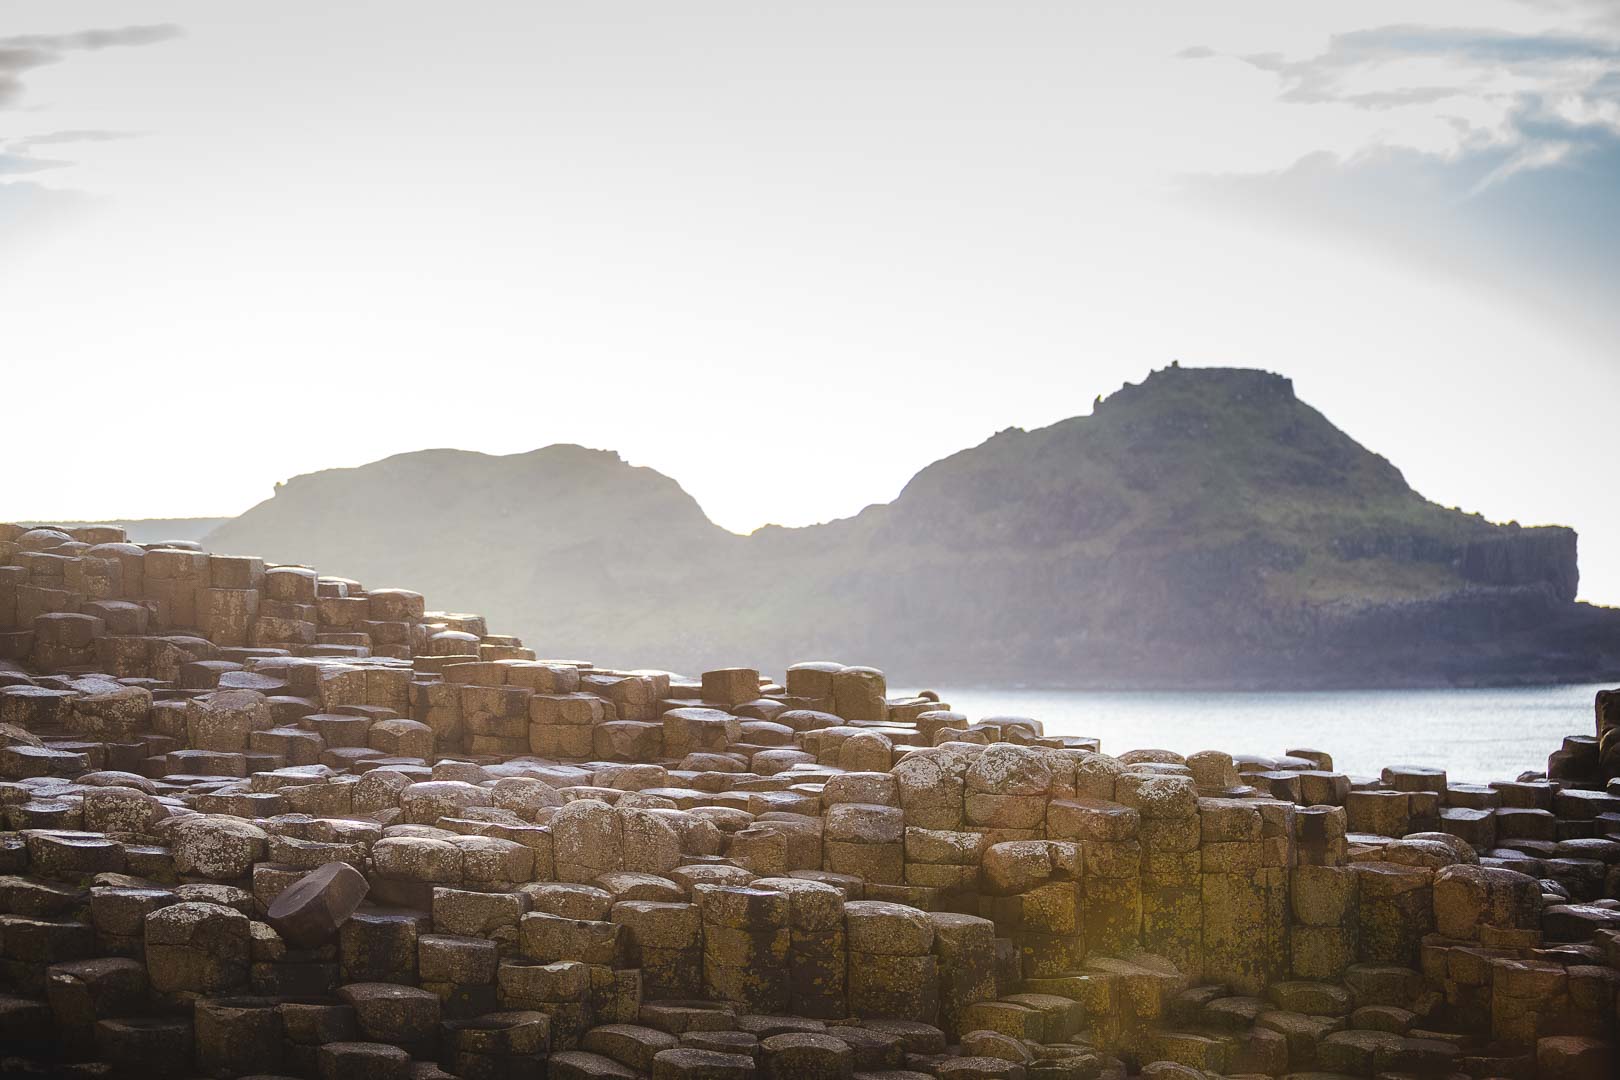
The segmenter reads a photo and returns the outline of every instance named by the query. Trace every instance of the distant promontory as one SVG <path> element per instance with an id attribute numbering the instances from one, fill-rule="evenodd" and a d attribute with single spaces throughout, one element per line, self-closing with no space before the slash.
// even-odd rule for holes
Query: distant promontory
<path id="1" fill-rule="evenodd" d="M 713 524 L 673 479 L 603 451 L 562 444 L 506 457 L 435 449 L 292 478 L 269 499 L 209 533 L 204 546 L 425 591 L 431 604 L 479 610 L 547 655 L 578 656 L 613 665 L 651 656 L 691 672 L 742 657 L 766 670 L 804 659 L 860 656 L 906 681 L 1125 688 L 1434 686 L 1598 681 L 1620 677 L 1620 611 L 1577 603 L 1577 537 L 1570 528 L 1499 525 L 1424 500 L 1386 459 L 1364 448 L 1295 396 L 1289 379 L 1255 370 L 1169 367 L 1100 401 L 1092 413 L 1033 431 L 1010 429 L 921 470 L 894 501 L 828 524 L 735 536 Z"/>

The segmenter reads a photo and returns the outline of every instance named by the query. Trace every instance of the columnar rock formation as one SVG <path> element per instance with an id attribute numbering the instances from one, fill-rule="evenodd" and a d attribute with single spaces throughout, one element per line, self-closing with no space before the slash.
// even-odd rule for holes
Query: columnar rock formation
<path id="1" fill-rule="evenodd" d="M 1257 1075 L 1612 1077 L 1620 981 L 1620 785 L 1612 740 L 1620 721 L 1615 695 L 1599 696 L 1597 735 L 1568 738 L 1540 777 L 1458 786 L 1437 769 L 1393 765 L 1374 779 L 1338 774 L 1328 753 L 1298 748 L 1267 758 L 1140 749 L 1106 755 L 1092 738 L 1050 735 L 1031 717 L 967 718 L 930 693 L 893 697 L 880 671 L 834 663 L 797 663 L 777 683 L 746 668 L 705 671 L 699 680 L 539 657 L 473 615 L 427 611 L 423 596 L 186 548 L 129 545 L 115 529 L 0 529 L 0 1072 L 38 1075 L 388 1077 L 1110 1078 Z"/>

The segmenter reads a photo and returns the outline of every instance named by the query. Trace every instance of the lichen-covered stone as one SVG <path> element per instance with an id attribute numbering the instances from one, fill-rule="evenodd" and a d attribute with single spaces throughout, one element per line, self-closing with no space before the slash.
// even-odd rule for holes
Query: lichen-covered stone
<path id="1" fill-rule="evenodd" d="M 248 876 L 255 862 L 265 858 L 269 835 L 261 828 L 234 816 L 210 814 L 177 818 L 167 834 L 174 857 L 176 872 L 223 880 L 236 880 Z"/>

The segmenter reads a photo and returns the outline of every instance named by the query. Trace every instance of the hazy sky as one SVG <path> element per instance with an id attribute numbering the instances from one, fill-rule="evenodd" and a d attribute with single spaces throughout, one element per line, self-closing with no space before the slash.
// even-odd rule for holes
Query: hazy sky
<path id="1" fill-rule="evenodd" d="M 244 511 L 289 475 L 440 445 L 508 454 L 563 440 L 611 448 L 676 477 L 723 526 L 823 521 L 893 497 L 918 467 L 1012 425 L 1034 427 L 1089 410 L 1092 399 L 1169 362 L 1258 366 L 1291 375 L 1300 394 L 1438 501 L 1501 519 L 1579 528 L 1586 598 L 1620 604 L 1620 498 L 1614 490 L 1620 411 L 1620 4 L 1612 0 L 1388 0 L 1125 4 L 742 2 L 231 3 L 218 0 L 0 0 L 0 399 L 8 465 L 0 473 L 0 519 L 220 515 Z"/>

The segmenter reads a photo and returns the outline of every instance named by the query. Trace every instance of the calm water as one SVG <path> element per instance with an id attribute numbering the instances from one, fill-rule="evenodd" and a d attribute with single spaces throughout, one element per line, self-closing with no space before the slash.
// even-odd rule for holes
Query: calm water
<path id="1" fill-rule="evenodd" d="M 1296 747 L 1324 750 L 1333 756 L 1336 769 L 1355 775 L 1374 775 L 1386 764 L 1419 764 L 1445 768 L 1452 780 L 1472 782 L 1512 778 L 1524 770 L 1545 770 L 1548 753 L 1558 749 L 1565 734 L 1593 734 L 1595 685 L 1520 689 L 1394 690 L 1281 693 L 1259 692 L 1109 692 L 939 687 L 941 698 L 971 719 L 998 714 L 1031 716 L 1042 721 L 1048 733 L 1099 737 L 1104 752 L 1117 753 L 1139 748 L 1162 748 L 1185 754 L 1205 748 L 1275 756 Z"/>

